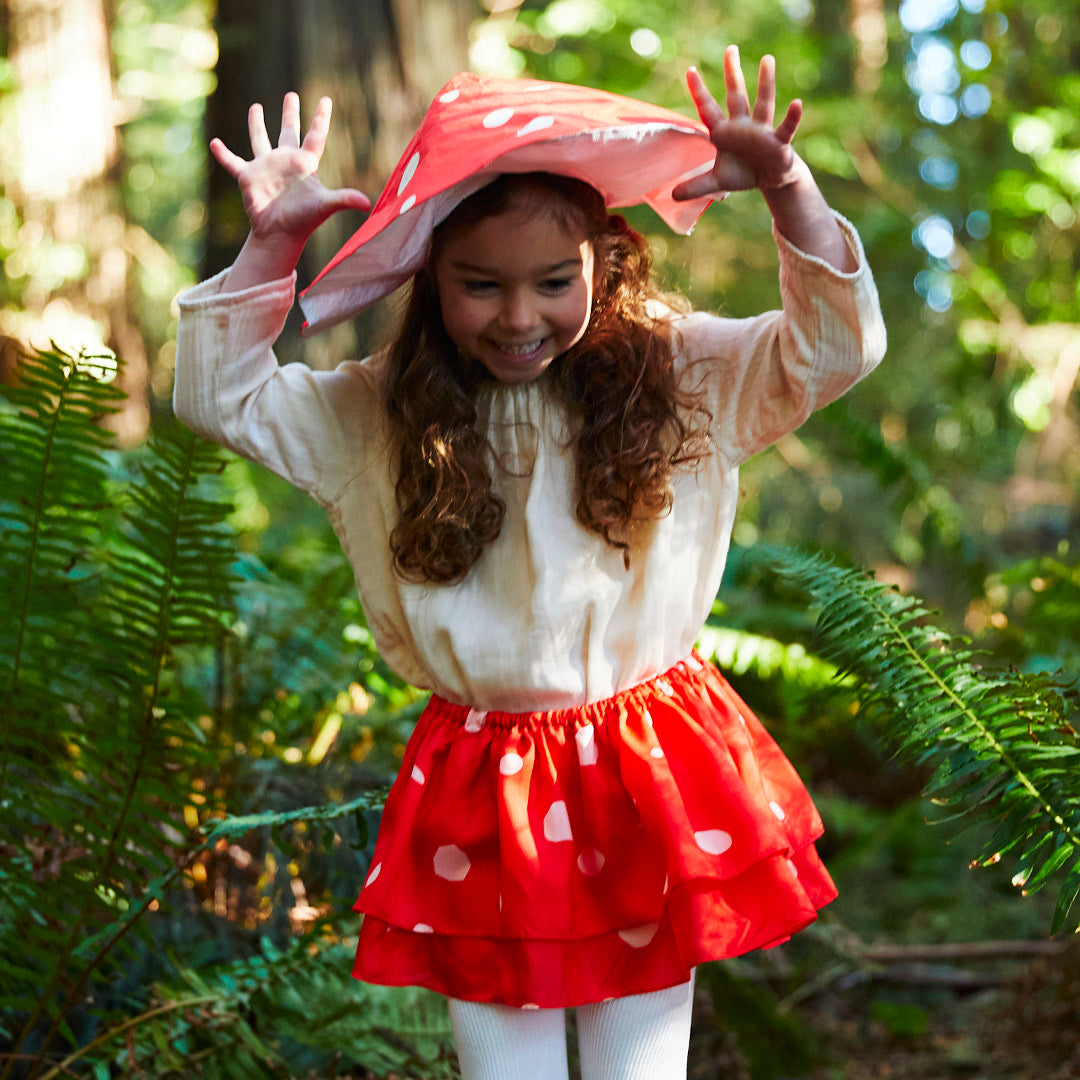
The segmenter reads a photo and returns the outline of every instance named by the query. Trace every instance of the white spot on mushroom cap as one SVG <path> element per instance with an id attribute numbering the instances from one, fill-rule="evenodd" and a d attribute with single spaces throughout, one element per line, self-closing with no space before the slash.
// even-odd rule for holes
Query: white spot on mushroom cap
<path id="1" fill-rule="evenodd" d="M 411 157 L 405 167 L 398 185 L 397 194 L 400 195 L 408 185 L 415 173 L 420 160 L 420 156 L 419 152 L 415 152 Z"/>
<path id="2" fill-rule="evenodd" d="M 482 123 L 485 128 L 495 128 L 503 126 L 508 122 L 513 115 L 515 110 L 511 107 L 501 107 L 490 112 L 483 118 Z"/>
<path id="3" fill-rule="evenodd" d="M 551 127 L 555 123 L 555 118 L 550 115 L 542 115 L 533 118 L 525 123 L 516 133 L 519 137 L 527 135 L 537 131 L 544 130 Z"/>

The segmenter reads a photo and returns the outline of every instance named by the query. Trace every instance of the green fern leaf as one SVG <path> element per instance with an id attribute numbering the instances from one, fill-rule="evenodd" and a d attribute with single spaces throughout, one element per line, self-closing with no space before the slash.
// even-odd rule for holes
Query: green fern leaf
<path id="1" fill-rule="evenodd" d="M 1060 684 L 1053 676 L 986 669 L 966 642 L 932 623 L 933 616 L 918 599 L 905 597 L 859 571 L 840 567 L 821 555 L 774 549 L 766 556 L 782 579 L 808 595 L 820 611 L 816 629 L 823 656 L 857 681 L 856 693 L 870 710 L 881 716 L 898 752 L 936 768 L 926 790 L 954 818 L 983 813 L 1000 821 L 984 855 L 990 861 L 1018 849 L 1022 852 L 1017 882 L 1042 888 L 1080 848 L 1080 775 L 1071 764 L 1080 750 L 1080 738 L 1070 720 L 1076 715 L 1076 687 Z M 1064 881 L 1054 924 L 1056 930 L 1067 916 L 1080 884 L 1074 867 Z"/>

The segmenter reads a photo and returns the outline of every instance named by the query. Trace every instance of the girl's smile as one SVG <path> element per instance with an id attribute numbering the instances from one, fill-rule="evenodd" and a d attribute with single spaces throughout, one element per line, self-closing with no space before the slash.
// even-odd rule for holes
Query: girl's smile
<path id="1" fill-rule="evenodd" d="M 443 323 L 450 338 L 462 354 L 481 363 L 495 379 L 510 383 L 526 383 L 536 378 L 560 355 L 582 338 L 589 321 L 592 302 L 593 251 L 583 226 L 567 225 L 553 211 L 516 206 L 502 214 L 486 217 L 473 226 L 450 235 L 435 258 L 435 277 Z"/>

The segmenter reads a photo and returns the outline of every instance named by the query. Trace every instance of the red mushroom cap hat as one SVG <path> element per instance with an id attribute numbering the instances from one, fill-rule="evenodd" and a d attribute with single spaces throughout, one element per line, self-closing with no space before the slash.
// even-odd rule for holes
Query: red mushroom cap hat
<path id="1" fill-rule="evenodd" d="M 299 298 L 307 322 L 304 332 L 315 332 L 341 322 L 404 283 L 425 264 L 433 230 L 463 200 L 502 173 L 544 171 L 577 177 L 599 190 L 610 208 L 648 203 L 673 230 L 688 234 L 713 197 L 677 202 L 670 196 L 674 185 L 710 169 L 717 153 L 703 125 L 671 110 L 615 94 L 571 84 L 479 75 L 465 72 L 454 76 L 434 99 L 369 216 Z"/>

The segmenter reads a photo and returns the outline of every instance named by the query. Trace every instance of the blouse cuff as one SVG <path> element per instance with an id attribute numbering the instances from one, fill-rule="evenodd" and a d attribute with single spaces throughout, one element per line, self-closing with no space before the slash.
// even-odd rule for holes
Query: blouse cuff
<path id="1" fill-rule="evenodd" d="M 258 306 L 277 309 L 283 305 L 286 314 L 293 303 L 297 276 L 295 271 L 286 277 L 236 290 L 225 292 L 223 286 L 231 268 L 226 268 L 217 274 L 179 294 L 177 298 L 177 304 L 181 311 L 198 311 L 216 307 L 246 306 L 254 302 Z"/>
<path id="2" fill-rule="evenodd" d="M 805 252 L 785 237 L 773 222 L 773 232 L 782 260 L 791 263 L 802 274 L 817 271 L 839 281 L 853 281 L 867 272 L 868 266 L 861 240 L 854 226 L 840 214 L 833 210 L 832 214 L 843 235 L 848 248 L 857 261 L 856 269 L 852 271 L 841 271 L 830 262 L 817 256 Z"/>

